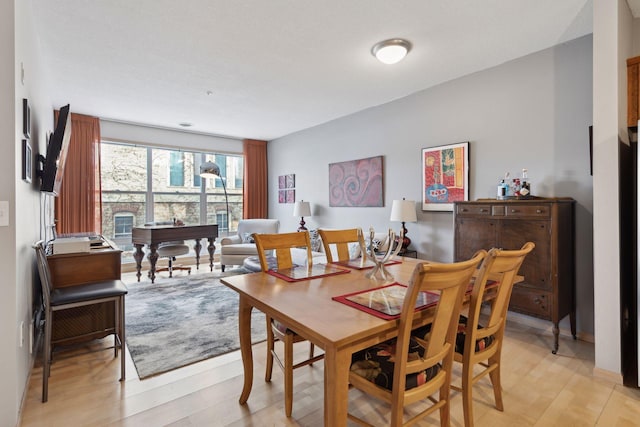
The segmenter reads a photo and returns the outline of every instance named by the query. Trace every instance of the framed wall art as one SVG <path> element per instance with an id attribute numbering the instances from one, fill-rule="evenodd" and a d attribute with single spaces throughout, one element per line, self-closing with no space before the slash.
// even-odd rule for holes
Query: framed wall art
<path id="1" fill-rule="evenodd" d="M 377 156 L 368 158 L 337 163 L 329 164 L 329 201 L 331 207 L 383 207 L 383 156 Z"/>
<path id="2" fill-rule="evenodd" d="M 422 211 L 453 211 L 453 202 L 468 200 L 469 194 L 469 141 L 460 143 L 422 149 Z"/>
<path id="3" fill-rule="evenodd" d="M 279 175 L 278 178 L 278 203 L 295 203 L 295 174 Z"/>
<path id="4" fill-rule="evenodd" d="M 30 183 L 32 182 L 33 164 L 34 164 L 33 160 L 32 149 L 30 144 L 28 140 L 24 139 L 22 141 L 22 178 L 25 182 Z"/>

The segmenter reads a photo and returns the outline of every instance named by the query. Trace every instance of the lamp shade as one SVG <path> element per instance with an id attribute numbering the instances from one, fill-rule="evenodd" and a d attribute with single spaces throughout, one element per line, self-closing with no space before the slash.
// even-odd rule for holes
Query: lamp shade
<path id="1" fill-rule="evenodd" d="M 216 176 L 220 177 L 220 167 L 215 163 L 207 161 L 207 162 L 202 163 L 200 166 L 200 176 L 204 178 L 215 178 Z"/>
<path id="2" fill-rule="evenodd" d="M 391 212 L 390 221 L 407 222 L 417 222 L 417 216 L 415 206 L 416 206 L 416 202 L 412 200 L 406 200 L 394 200 L 392 203 L 392 207 Z"/>
<path id="3" fill-rule="evenodd" d="M 298 217 L 307 217 L 311 216 L 310 202 L 306 201 L 300 201 L 295 203 L 294 208 L 293 216 Z"/>

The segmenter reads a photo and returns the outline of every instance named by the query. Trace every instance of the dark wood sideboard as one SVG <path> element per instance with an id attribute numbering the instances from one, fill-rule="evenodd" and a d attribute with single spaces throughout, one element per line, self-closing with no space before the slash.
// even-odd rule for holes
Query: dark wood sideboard
<path id="1" fill-rule="evenodd" d="M 72 286 L 106 280 L 121 279 L 121 251 L 113 243 L 105 241 L 101 247 L 93 248 L 88 252 L 70 253 L 47 256 L 53 288 Z M 65 345 L 104 337 L 112 333 L 107 331 L 115 326 L 113 301 L 89 306 L 78 307 L 54 313 L 54 328 L 52 332 L 52 343 Z"/>
<path id="2" fill-rule="evenodd" d="M 456 262 L 470 258 L 476 250 L 496 247 L 506 249 L 518 249 L 527 241 L 535 242 L 536 248 L 526 257 L 519 274 L 524 275 L 524 281 L 515 285 L 509 306 L 509 310 L 552 321 L 554 338 L 553 353 L 557 353 L 559 332 L 558 322 L 569 314 L 572 336 L 576 338 L 575 279 L 575 200 L 568 198 L 535 198 L 523 200 L 508 200 L 482 199 L 471 202 L 455 202 L 454 207 L 454 249 Z"/>

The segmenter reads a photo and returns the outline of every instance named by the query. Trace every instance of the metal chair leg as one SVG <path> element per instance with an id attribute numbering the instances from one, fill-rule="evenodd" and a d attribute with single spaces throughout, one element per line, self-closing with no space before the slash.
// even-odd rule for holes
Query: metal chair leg
<path id="1" fill-rule="evenodd" d="M 121 372 L 121 376 L 120 381 L 124 381 L 126 377 L 125 366 L 126 366 L 125 359 L 125 341 L 126 343 L 125 334 L 125 299 L 123 295 L 119 302 L 120 307 L 119 314 L 120 319 L 119 324 L 118 332 L 120 340 L 120 344 Z"/>

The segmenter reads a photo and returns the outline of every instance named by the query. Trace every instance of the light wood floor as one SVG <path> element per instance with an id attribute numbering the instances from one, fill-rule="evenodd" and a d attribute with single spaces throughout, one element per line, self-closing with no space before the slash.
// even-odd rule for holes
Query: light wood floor
<path id="1" fill-rule="evenodd" d="M 264 383 L 265 343 L 254 345 L 255 370 L 253 390 L 247 405 L 241 406 L 237 402 L 242 385 L 242 366 L 239 352 L 230 353 L 141 381 L 137 377 L 134 365 L 127 353 L 127 381 L 118 383 L 119 363 L 111 351 L 92 353 L 55 361 L 50 379 L 49 402 L 41 403 L 41 369 L 38 364 L 33 370 L 23 410 L 21 426 L 283 426 L 322 426 L 323 362 L 296 370 L 294 377 L 294 405 L 292 419 L 287 419 L 283 413 L 283 385 L 281 372 L 276 366 L 272 383 Z M 490 385 L 482 380 L 474 389 L 475 426 L 636 426 L 640 424 L 640 390 L 626 388 L 592 376 L 594 353 L 592 344 L 561 337 L 560 350 L 556 356 L 550 353 L 551 337 L 545 332 L 510 322 L 503 353 L 504 413 L 494 409 Z M 355 390 L 350 391 L 350 410 L 362 415 L 377 425 L 384 425 L 389 411 L 384 404 L 374 404 Z M 463 426 L 461 395 L 454 393 L 452 399 L 452 426 Z M 432 418 L 425 425 L 439 425 L 438 418 Z M 299 355 L 308 350 L 305 345 L 295 350 Z"/>
<path id="2" fill-rule="evenodd" d="M 239 350 L 141 381 L 127 351 L 127 380 L 119 383 L 120 359 L 113 359 L 113 351 L 103 351 L 54 360 L 49 383 L 49 402 L 41 403 L 42 372 L 39 359 L 32 372 L 23 408 L 20 426 L 75 426 L 176 426 L 323 426 L 323 362 L 294 371 L 294 402 L 292 418 L 284 417 L 283 376 L 278 367 L 274 367 L 272 383 L 264 383 L 265 343 L 254 344 L 254 384 L 248 403 L 241 406 L 238 401 L 243 382 L 243 371 Z M 476 427 L 549 426 L 640 426 L 640 390 L 627 388 L 592 376 L 594 353 L 593 344 L 561 336 L 559 354 L 554 355 L 550 352 L 552 339 L 549 329 L 545 331 L 508 320 L 503 353 L 502 383 L 505 412 L 498 412 L 493 405 L 493 394 L 487 378 L 474 386 L 474 418 Z M 388 407 L 353 390 L 350 394 L 349 410 L 376 425 L 388 425 Z M 451 413 L 453 427 L 463 427 L 462 397 L 453 391 Z M 301 357 L 309 350 L 306 343 L 296 344 L 296 354 Z M 420 425 L 439 425 L 439 419 L 435 417 Z M 135 282 L 135 273 L 125 273 L 122 277 Z M 459 368 L 454 378 L 454 382 L 459 381 Z"/>

